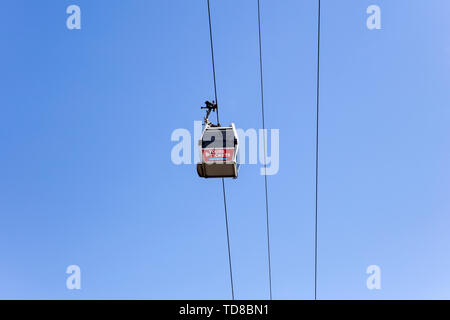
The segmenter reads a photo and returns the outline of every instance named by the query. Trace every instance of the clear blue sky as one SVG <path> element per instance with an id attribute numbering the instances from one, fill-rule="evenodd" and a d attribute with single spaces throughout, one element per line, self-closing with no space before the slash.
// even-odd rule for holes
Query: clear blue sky
<path id="1" fill-rule="evenodd" d="M 230 299 L 226 238 L 220 180 L 204 180 L 197 177 L 194 166 L 176 166 L 170 161 L 171 133 L 175 128 L 193 129 L 193 120 L 202 120 L 201 103 L 213 97 L 206 1 L 98 0 L 1 1 L 0 35 L 2 43 L 0 54 L 0 298 L 55 299 Z M 450 168 L 450 19 L 450 3 L 446 0 L 322 0 L 322 10 L 318 299 L 450 298 Z M 266 127 L 280 129 L 280 172 L 268 178 L 272 249 L 273 291 L 274 299 L 312 299 L 314 295 L 314 203 L 317 0 L 262 0 L 262 19 L 266 120 Z M 212 0 L 218 90 L 222 124 L 233 122 L 240 128 L 261 128 L 256 0 Z M 238 180 L 226 180 L 235 289 L 237 299 L 267 299 L 268 294 L 264 194 L 264 180 L 259 165 L 243 165 Z M 382 290 L 372 292 L 366 288 L 366 268 L 374 263 L 382 269 Z M 371 31 L 366 28 L 366 7 L 377 3 L 382 9 L 382 29 Z M 80 265 L 82 273 L 82 289 L 70 291 L 65 288 L 67 265 Z M 82 29 L 70 31 L 66 28 L 66 8 L 73 3 L 82 9 Z"/>

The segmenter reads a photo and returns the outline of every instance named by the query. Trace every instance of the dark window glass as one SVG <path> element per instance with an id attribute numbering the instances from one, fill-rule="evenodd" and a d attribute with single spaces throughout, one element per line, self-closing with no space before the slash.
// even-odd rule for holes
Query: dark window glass
<path id="1" fill-rule="evenodd" d="M 203 137 L 202 144 L 202 148 L 230 148 L 234 147 L 235 139 L 232 129 L 210 129 L 205 132 Z"/>

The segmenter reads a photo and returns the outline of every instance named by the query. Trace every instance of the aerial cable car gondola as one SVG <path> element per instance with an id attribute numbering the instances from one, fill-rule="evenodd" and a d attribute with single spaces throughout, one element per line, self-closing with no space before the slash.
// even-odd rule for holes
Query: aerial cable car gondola
<path id="1" fill-rule="evenodd" d="M 207 178 L 237 178 L 239 166 L 237 159 L 239 142 L 237 133 L 233 123 L 228 127 L 223 127 L 218 124 L 216 125 L 210 122 L 209 116 L 212 111 L 217 111 L 217 103 L 206 101 L 205 106 L 201 109 L 207 109 L 205 119 L 204 128 L 199 143 L 200 161 L 197 165 L 197 172 L 200 177 Z"/>

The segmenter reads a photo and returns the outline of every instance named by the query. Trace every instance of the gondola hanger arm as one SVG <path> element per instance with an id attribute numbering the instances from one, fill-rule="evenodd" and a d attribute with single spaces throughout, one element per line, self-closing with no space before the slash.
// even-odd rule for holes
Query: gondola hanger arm
<path id="1" fill-rule="evenodd" d="M 217 105 L 214 100 L 212 102 L 208 101 L 205 101 L 205 106 L 201 107 L 201 109 L 207 109 L 205 118 L 204 116 L 205 125 L 213 127 L 219 127 L 220 125 L 218 122 L 217 126 L 210 122 L 209 117 L 210 113 L 213 112 L 217 112 Z"/>

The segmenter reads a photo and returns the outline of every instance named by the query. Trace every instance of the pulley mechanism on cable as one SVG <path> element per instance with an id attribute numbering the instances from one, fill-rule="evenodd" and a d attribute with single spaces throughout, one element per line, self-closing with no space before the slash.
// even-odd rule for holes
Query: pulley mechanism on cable
<path id="1" fill-rule="evenodd" d="M 204 106 L 200 109 L 206 109 L 206 115 L 204 119 L 204 129 L 199 141 L 200 161 L 197 165 L 197 172 L 200 177 L 207 178 L 237 178 L 238 174 L 239 165 L 237 161 L 238 157 L 238 148 L 239 144 L 237 132 L 233 123 L 227 127 L 222 127 L 219 123 L 213 124 L 209 119 L 211 112 L 217 112 L 217 105 L 214 100 L 213 102 L 206 101 Z"/>

